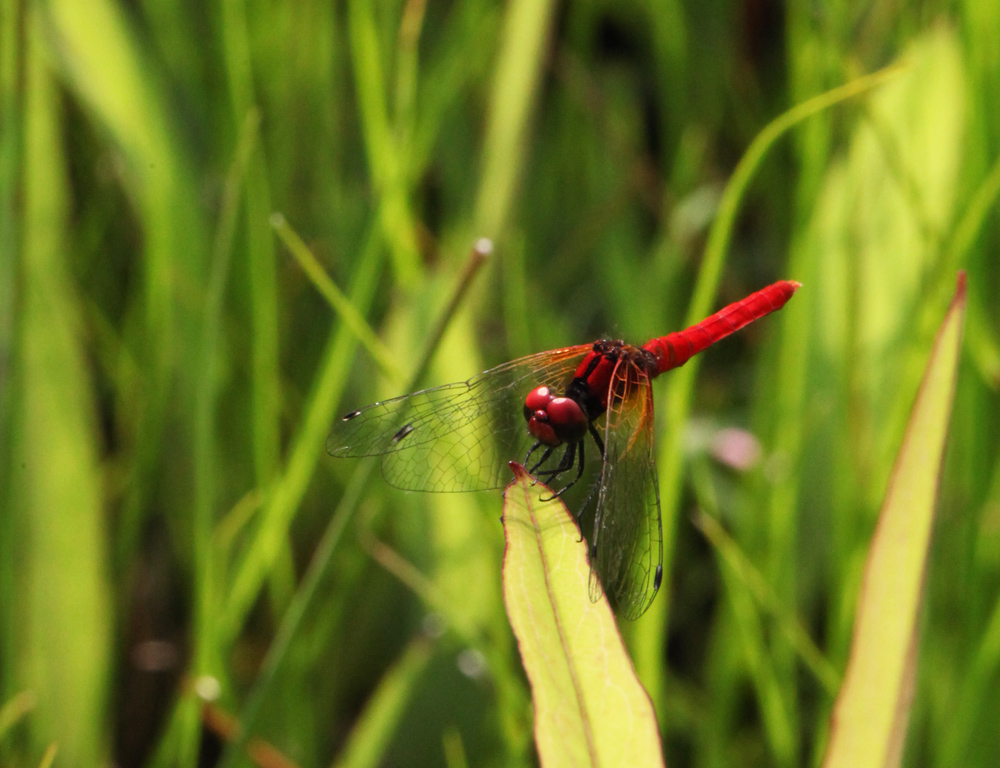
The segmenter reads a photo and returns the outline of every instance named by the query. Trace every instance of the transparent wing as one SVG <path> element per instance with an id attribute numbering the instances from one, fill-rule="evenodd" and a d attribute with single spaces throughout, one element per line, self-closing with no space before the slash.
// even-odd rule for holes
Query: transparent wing
<path id="1" fill-rule="evenodd" d="M 628 361 L 621 361 L 613 374 L 606 418 L 604 457 L 591 543 L 591 599 L 598 600 L 603 590 L 619 614 L 629 619 L 636 619 L 646 611 L 658 590 L 662 576 L 662 529 L 653 441 L 653 401 L 650 380 L 643 371 Z"/>
<path id="2" fill-rule="evenodd" d="M 524 398 L 535 387 L 545 385 L 562 394 L 583 356 L 593 348 L 592 343 L 532 355 L 498 366 L 463 382 L 428 389 L 383 402 L 375 403 L 337 420 L 327 441 L 327 452 L 336 457 L 382 456 L 383 475 L 390 484 L 405 490 L 434 491 L 466 491 L 505 487 L 509 480 L 508 461 L 522 460 L 533 442 L 527 432 L 523 414 Z"/>

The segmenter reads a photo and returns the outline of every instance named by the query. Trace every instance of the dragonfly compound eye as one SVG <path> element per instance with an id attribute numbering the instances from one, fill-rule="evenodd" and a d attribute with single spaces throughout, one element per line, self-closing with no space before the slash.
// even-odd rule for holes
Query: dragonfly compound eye
<path id="1" fill-rule="evenodd" d="M 558 435 L 549 418 L 545 411 L 539 410 L 532 413 L 527 413 L 527 407 L 525 408 L 528 417 L 528 421 L 527 425 L 529 433 L 544 445 L 553 446 L 558 446 L 563 442 Z"/>
<path id="2" fill-rule="evenodd" d="M 550 389 L 546 386 L 539 386 L 534 389 L 527 395 L 524 405 L 524 416 L 526 421 L 530 421 L 535 414 L 540 411 L 544 412 L 548 404 L 553 398 Z"/>
<path id="3" fill-rule="evenodd" d="M 563 442 L 576 442 L 583 439 L 587 432 L 588 419 L 577 401 L 569 397 L 559 397 L 551 399 L 546 409 L 549 419 L 557 434 Z"/>
<path id="4" fill-rule="evenodd" d="M 541 410 L 545 410 L 546 406 L 553 400 L 553 396 L 548 386 L 539 386 L 532 390 L 527 396 L 525 402 L 525 408 L 531 412 Z"/>

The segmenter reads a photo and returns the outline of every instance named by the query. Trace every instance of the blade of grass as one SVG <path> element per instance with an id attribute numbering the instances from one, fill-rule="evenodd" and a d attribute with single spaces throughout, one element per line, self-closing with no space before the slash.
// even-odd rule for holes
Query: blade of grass
<path id="1" fill-rule="evenodd" d="M 38 768 L 51 768 L 58 753 L 58 745 L 55 743 L 51 743 L 46 749 L 39 763 Z"/>
<path id="2" fill-rule="evenodd" d="M 103 765 L 108 747 L 104 719 L 108 696 L 112 644 L 103 504 L 91 386 L 79 333 L 79 311 L 66 260 L 67 218 L 69 214 L 69 185 L 62 146 L 60 100 L 43 45 L 43 31 L 36 22 L 29 26 L 26 68 L 24 199 L 23 301 L 19 315 L 19 439 L 15 452 L 20 498 L 14 509 L 19 518 L 19 592 L 15 614 L 6 619 L 19 626 L 19 683 L 36 693 L 39 705 L 29 723 L 36 748 L 56 740 L 67 765 Z"/>
<path id="3" fill-rule="evenodd" d="M 443 748 L 445 756 L 445 768 L 468 768 L 468 762 L 461 736 L 457 728 L 452 726 L 445 729 L 442 735 Z"/>
<path id="4" fill-rule="evenodd" d="M 0 114 L 5 115 L 0 125 L 0 435 L 8 435 L 11 410 L 9 398 L 10 388 L 5 371 L 9 371 L 15 328 L 17 247 L 20 234 L 20 218 L 19 201 L 21 156 L 23 152 L 23 113 L 21 102 L 23 97 L 22 64 L 24 52 L 22 34 L 25 9 L 13 0 L 4 0 L 0 5 Z M 0 443 L 0 468 L 7 468 L 9 446 L 4 438 Z M 0 478 L 0 490 L 4 482 Z"/>
<path id="5" fill-rule="evenodd" d="M 213 244 L 212 262 L 205 299 L 200 355 L 201 373 L 194 396 L 195 419 L 193 444 L 195 501 L 192 530 L 192 550 L 194 554 L 195 596 L 195 671 L 197 675 L 209 674 L 221 676 L 224 667 L 219 656 L 214 630 L 221 594 L 217 570 L 217 557 L 213 534 L 215 524 L 216 484 L 218 469 L 216 419 L 218 379 L 219 342 L 222 335 L 224 302 L 244 175 L 256 142 L 260 118 L 255 109 L 246 114 L 234 160 L 225 184 L 218 223 Z"/>
<path id="6" fill-rule="evenodd" d="M 953 723 L 940 742 L 937 765 L 970 765 L 965 753 L 978 727 L 985 721 L 983 713 L 988 697 L 995 695 L 997 677 L 1000 666 L 1000 597 L 995 604 L 986 628 L 967 668 L 959 693 L 955 698 L 957 706 L 954 710 Z"/>
<path id="7" fill-rule="evenodd" d="M 483 81 L 494 56 L 499 21 L 506 7 L 495 3 L 471 2 L 454 7 L 443 27 L 433 30 L 439 35 L 434 46 L 429 46 L 421 62 L 423 75 L 418 94 L 419 108 L 413 115 L 412 139 L 407 141 L 408 151 L 404 158 L 408 165 L 407 174 L 410 179 L 419 180 L 433 160 L 435 145 L 450 127 L 456 106 Z M 409 98 L 404 92 L 409 80 L 417 77 L 403 74 L 403 69 L 413 65 L 405 60 L 407 53 L 404 49 L 400 63 L 399 92 L 396 99 L 401 127 L 406 131 L 408 116 L 402 102 Z M 413 6 L 424 0 L 410 0 Z M 462 61 L 462 67 L 455 67 L 456 61 Z M 401 26 L 400 39 L 405 34 Z"/>
<path id="8" fill-rule="evenodd" d="M 328 569 L 334 553 L 367 485 L 368 476 L 375 465 L 374 460 L 364 460 L 355 472 L 317 546 L 302 581 L 283 616 L 279 627 L 241 712 L 239 732 L 235 735 L 219 763 L 219 768 L 233 768 L 242 750 L 254 732 L 263 707 L 267 701 L 282 665 L 286 660 L 309 607 Z"/>
<path id="9" fill-rule="evenodd" d="M 967 668 L 959 694 L 955 697 L 957 702 L 952 725 L 940 743 L 938 765 L 969 765 L 965 752 L 977 728 L 984 721 L 982 712 L 989 697 L 995 695 L 997 676 L 1000 669 L 1000 597 L 995 604 L 986 628 Z"/>
<path id="10" fill-rule="evenodd" d="M 389 349 L 384 345 L 358 309 L 340 290 L 326 272 L 298 234 L 289 224 L 281 213 L 274 213 L 271 218 L 272 226 L 318 291 L 325 299 L 371 355 L 382 371 L 394 381 L 401 382 L 403 377 L 399 367 Z"/>
<path id="11" fill-rule="evenodd" d="M 915 677 L 921 604 L 942 463 L 955 391 L 965 307 L 966 278 L 961 272 L 954 298 L 937 336 L 897 460 L 869 552 L 855 623 L 854 635 L 845 679 L 831 719 L 830 739 L 824 763 L 827 768 L 895 767 L 901 762 Z"/>
<path id="12" fill-rule="evenodd" d="M 128 476 L 116 552 L 119 566 L 124 569 L 138 547 L 153 489 L 159 489 L 156 505 L 179 508 L 171 532 L 185 541 L 176 544 L 181 551 L 186 550 L 190 508 L 191 466 L 186 462 L 177 463 L 173 472 L 165 472 L 160 461 L 167 442 L 164 437 L 174 429 L 194 431 L 192 397 L 199 375 L 197 355 L 182 354 L 183 350 L 198 349 L 201 302 L 198 287 L 204 285 L 204 222 L 188 156 L 175 134 L 163 87 L 119 5 L 103 0 L 83 4 L 70 0 L 51 0 L 36 7 L 45 21 L 51 59 L 61 64 L 65 80 L 87 113 L 109 137 L 113 153 L 121 155 L 122 183 L 135 209 L 142 236 L 141 287 L 130 294 L 125 342 L 141 362 L 141 376 L 120 381 L 118 396 L 128 414 L 121 428 L 133 449 L 127 454 Z M 184 698 L 174 745 L 177 763 L 192 766 L 196 760 L 199 728 L 196 709 Z"/>
<path id="13" fill-rule="evenodd" d="M 65 83 L 86 115 L 107 139 L 109 152 L 120 169 L 122 187 L 134 209 L 142 240 L 141 258 L 136 260 L 138 285 L 128 294 L 125 323 L 125 345 L 140 363 L 140 376 L 117 379 L 116 401 L 125 415 L 119 427 L 125 442 L 135 446 L 125 457 L 127 481 L 116 551 L 117 566 L 124 569 L 139 543 L 139 537 L 150 511 L 149 496 L 157 488 L 156 506 L 173 506 L 175 493 L 187 500 L 191 482 L 189 465 L 175 460 L 161 463 L 169 430 L 192 428 L 193 409 L 188 395 L 196 389 L 198 358 L 181 352 L 197 348 L 200 299 L 189 300 L 188 292 L 204 285 L 204 220 L 189 158 L 175 134 L 171 111 L 162 96 L 168 89 L 160 82 L 120 6 L 108 0 L 48 0 L 33 6 L 45 25 L 49 56 L 60 65 Z M 189 517 L 178 513 L 174 533 L 180 534 Z M 178 403 L 171 398 L 175 392 L 180 393 L 179 413 L 167 413 Z M 173 472 L 164 471 L 163 463 L 171 465 Z M 179 510 L 190 506 L 178 502 Z"/>
<path id="14" fill-rule="evenodd" d="M 473 218 L 474 232 L 495 241 L 502 236 L 526 155 L 527 145 L 527 127 L 534 105 L 534 99 L 545 58 L 544 49 L 549 37 L 555 5 L 551 0 L 515 0 L 507 6 L 490 103 L 490 110 L 482 156 L 481 180 Z"/>
<path id="15" fill-rule="evenodd" d="M 401 656 L 386 673 L 355 724 L 341 753 L 333 764 L 337 768 L 375 768 L 383 763 L 384 753 L 404 713 L 414 689 L 431 661 L 433 647 L 427 639 L 418 637 L 410 643 Z"/>
<path id="16" fill-rule="evenodd" d="M 990 214 L 995 212 L 997 199 L 1000 194 L 1000 157 L 998 157 L 991 169 L 972 197 L 947 244 L 947 253 L 942 262 L 942 269 L 950 271 L 957 269 L 972 248 Z M 1000 347 L 989 323 L 984 321 L 981 302 L 976 300 L 977 291 L 973 290 L 970 295 L 966 336 L 972 358 L 977 364 L 982 375 L 995 389 L 1000 383 Z"/>
<path id="17" fill-rule="evenodd" d="M 325 440 L 350 369 L 344 361 L 349 360 L 356 344 L 354 331 L 342 322 L 331 334 L 316 379 L 315 387 L 305 408 L 301 425 L 292 443 L 287 463 L 282 473 L 269 490 L 259 525 L 235 570 L 228 603 L 220 622 L 220 637 L 224 648 L 234 640 L 281 548 L 292 520 L 323 450 Z M 377 228 L 372 226 L 349 294 L 352 306 L 366 307 L 373 299 L 382 257 L 381 241 Z"/>
<path id="18" fill-rule="evenodd" d="M 816 645 L 803 626 L 795 617 L 790 615 L 764 577 L 715 518 L 700 511 L 693 521 L 715 548 L 724 566 L 758 605 L 773 616 L 779 629 L 807 667 L 830 695 L 835 695 L 841 683 L 840 675 L 823 653 Z"/>
<path id="19" fill-rule="evenodd" d="M 739 208 L 755 173 L 769 150 L 787 132 L 813 115 L 871 90 L 900 72 L 900 66 L 891 66 L 831 90 L 792 108 L 768 124 L 755 138 L 738 164 L 723 193 L 715 220 L 711 228 L 705 254 L 684 325 L 690 325 L 710 314 Z M 699 359 L 695 358 L 671 375 L 666 401 L 666 423 L 660 450 L 660 487 L 663 524 L 664 574 L 671 573 L 682 480 L 684 425 L 690 412 L 695 379 L 699 369 Z M 655 698 L 659 696 L 665 677 L 661 648 L 670 602 L 668 598 L 655 602 L 635 630 L 634 656 L 640 676 Z"/>
<path id="20" fill-rule="evenodd" d="M 277 470 L 279 458 L 279 420 L 281 405 L 278 354 L 278 337 L 277 274 L 273 240 L 268 228 L 268 218 L 272 210 L 268 170 L 262 142 L 255 145 L 247 167 L 248 181 L 244 194 L 247 218 L 247 263 L 250 279 L 252 330 L 252 415 L 254 460 L 257 483 L 262 486 L 271 481 Z M 251 49 L 247 26 L 245 0 L 225 0 L 221 4 L 223 50 L 231 100 L 233 125 L 239 132 L 248 112 L 256 109 L 257 99 L 254 89 Z"/>
<path id="21" fill-rule="evenodd" d="M 426 12 L 426 0 L 406 0 L 400 21 L 396 47 L 397 61 L 395 84 L 394 104 L 396 121 L 396 134 L 401 150 L 400 155 L 405 161 L 401 170 L 408 183 L 413 179 L 419 178 L 419 172 L 422 168 L 412 164 L 414 157 L 414 134 L 417 116 L 420 40 Z"/>
<path id="22" fill-rule="evenodd" d="M 852 415 L 853 453 L 861 456 L 857 467 L 872 480 L 862 483 L 862 504 L 875 509 L 881 501 L 881 489 L 891 469 L 890 461 L 909 417 L 909 406 L 925 365 L 926 352 L 935 335 L 942 307 L 948 304 L 962 239 L 944 242 L 939 234 L 959 218 L 957 201 L 967 124 L 964 102 L 967 85 L 959 43 L 952 31 L 940 26 L 917 37 L 907 48 L 908 73 L 869 101 L 866 112 L 872 116 L 860 129 L 851 152 L 853 193 L 862 202 L 868 193 L 878 195 L 877 210 L 863 202 L 848 231 L 858 252 L 848 257 L 855 268 L 856 312 L 850 312 L 852 343 L 858 350 L 848 359 L 853 413 L 871 407 L 877 416 L 867 428 Z M 960 225 L 967 231 L 974 218 Z M 934 106 L 948 100 L 949 109 Z M 876 365 L 883 358 L 889 365 Z"/>
<path id="23" fill-rule="evenodd" d="M 764 732 L 776 765 L 793 765 L 796 738 L 793 734 L 793 720 L 789 712 L 793 705 L 782 689 L 774 656 L 765 639 L 765 633 L 761 618 L 755 610 L 753 597 L 741 578 L 743 574 L 732 566 L 732 560 L 724 557 L 720 570 L 725 593 L 728 597 L 739 636 L 738 646 L 749 678 L 753 684 Z M 693 484 L 699 504 L 711 514 L 719 515 L 713 484 L 708 473 L 707 460 L 703 456 L 692 465 Z M 722 528 L 709 515 L 702 513 L 700 519 L 714 534 Z M 727 553 L 732 556 L 732 549 Z"/>
<path id="24" fill-rule="evenodd" d="M 227 751 L 221 763 L 222 768 L 233 765 L 247 738 L 252 734 L 262 707 L 297 634 L 302 621 L 324 575 L 327 571 L 335 550 L 353 516 L 375 461 L 367 460 L 360 462 L 342 499 L 323 534 L 312 558 L 305 576 L 286 612 L 257 679 L 241 714 L 242 732 Z M 263 578 L 267 565 L 259 559 L 244 559 L 244 565 L 237 575 L 237 586 L 241 577 L 246 585 L 256 583 L 256 588 L 244 587 L 246 595 L 241 602 L 230 604 L 228 638 L 234 637 Z M 446 304 L 437 327 L 443 328 L 445 318 L 454 314 L 455 309 L 467 295 L 476 270 L 471 266 L 462 273 L 470 278 L 458 281 L 453 295 Z M 481 262 L 483 249 L 481 241 L 469 256 L 470 264 Z M 266 542 L 258 537 L 254 543 L 263 558 L 267 555 Z M 337 339 L 350 339 L 351 330 L 345 326 L 338 331 Z M 429 360 L 436 350 L 429 347 L 425 352 L 425 360 Z M 329 367 L 333 367 L 340 358 L 335 354 L 330 357 Z M 427 365 L 425 361 L 418 366 L 418 372 Z M 435 337 L 441 339 L 443 332 Z"/>
<path id="25" fill-rule="evenodd" d="M 5 734 L 32 711 L 37 707 L 37 697 L 32 691 L 26 690 L 18 693 L 0 707 L 0 740 L 2 740 Z"/>
<path id="26" fill-rule="evenodd" d="M 265 510 L 262 525 L 237 571 L 225 621 L 224 638 L 233 638 L 254 600 L 261 581 L 273 562 L 280 531 L 286 530 L 318 458 L 318 452 L 314 452 L 317 440 L 321 447 L 333 417 L 332 410 L 346 381 L 346 371 L 341 361 L 347 358 L 347 345 L 352 344 L 354 331 L 346 322 L 339 331 L 324 362 L 318 390 L 309 409 L 301 440 L 297 442 L 287 470 L 277 484 Z M 468 264 L 444 309 L 440 321 L 435 324 L 435 338 L 439 341 L 443 336 L 446 318 L 454 315 L 455 310 L 467 295 L 482 258 L 481 242 L 470 254 Z M 357 279 L 353 295 L 370 302 L 375 280 L 373 257 L 366 257 L 362 262 L 370 270 Z M 416 372 L 421 373 L 435 350 L 428 346 Z M 344 309 L 349 314 L 356 311 L 356 299 L 344 302 Z"/>
<path id="27" fill-rule="evenodd" d="M 457 311 L 471 288 L 475 278 L 493 250 L 493 243 L 487 238 L 479 238 L 473 247 L 460 271 L 459 276 L 447 302 L 441 312 L 428 336 L 417 366 L 409 381 L 408 390 L 414 389 L 420 385 L 429 369 L 435 353 L 439 347 L 446 331 L 454 318 Z"/>
<path id="28" fill-rule="evenodd" d="M 535 711 L 535 737 L 541 763 L 546 766 L 663 766 L 662 749 L 651 700 L 637 679 L 606 598 L 592 603 L 589 597 L 590 568 L 587 558 L 587 545 L 568 510 L 543 484 L 536 484 L 521 466 L 511 463 L 516 480 L 505 490 L 503 520 L 506 542 L 503 567 L 504 599 L 531 687 Z"/>
<path id="29" fill-rule="evenodd" d="M 17 555 L 18 537 L 14 479 L 16 475 L 13 436 L 17 417 L 16 386 L 12 376 L 18 327 L 17 314 L 21 301 L 17 275 L 19 270 L 22 209 L 22 167 L 24 148 L 24 82 L 25 36 L 27 8 L 16 0 L 0 0 L 0 113 L 4 116 L 0 123 L 0 617 L 0 655 L 11 658 L 19 644 L 14 621 L 6 620 L 12 609 L 7 602 L 18 593 Z M 6 669 L 0 672 L 0 698 L 15 696 L 20 687 Z M 0 761 L 8 760 L 8 748 L 0 745 Z"/>
<path id="30" fill-rule="evenodd" d="M 358 104 L 371 173 L 379 197 L 378 208 L 385 238 L 390 247 L 391 257 L 398 283 L 404 290 L 418 282 L 420 266 L 416 219 L 411 208 L 403 157 L 407 147 L 400 145 L 389 119 L 387 90 L 382 65 L 382 48 L 375 16 L 376 3 L 365 0 L 349 0 L 347 7 L 348 30 Z"/>
<path id="31" fill-rule="evenodd" d="M 454 601 L 437 584 L 385 543 L 377 540 L 366 524 L 361 524 L 359 534 L 364 548 L 373 559 L 417 595 L 429 611 L 439 615 L 463 645 L 477 649 L 488 657 L 490 650 L 481 628 L 462 614 L 453 609 Z"/>
<path id="32" fill-rule="evenodd" d="M 505 673 L 509 666 L 509 646 L 494 634 L 494 628 L 479 617 L 469 616 L 452 590 L 447 590 L 425 575 L 391 548 L 375 539 L 370 532 L 366 523 L 362 523 L 360 536 L 370 555 L 418 596 L 429 611 L 442 617 L 450 630 L 462 645 L 476 650 L 482 654 L 497 689 L 497 699 L 501 714 L 501 724 L 512 755 L 525 755 L 525 750 L 518 715 L 514 705 L 527 699 L 518 679 Z"/>
<path id="33" fill-rule="evenodd" d="M 803 292 L 804 296 L 784 308 L 777 320 L 778 351 L 773 371 L 768 371 L 768 378 L 774 381 L 773 398 L 762 398 L 762 408 L 770 413 L 772 454 L 786 463 L 784 471 L 777 473 L 765 504 L 760 506 L 766 518 L 768 558 L 764 570 L 778 602 L 793 610 L 799 594 L 796 582 L 796 566 L 799 529 L 798 512 L 801 474 L 796 470 L 801 458 L 804 435 L 807 428 L 806 407 L 808 388 L 807 382 L 811 323 L 818 291 L 812 288 Z M 771 645 L 771 655 L 788 701 L 795 701 L 798 697 L 793 645 L 779 642 Z M 815 251 L 809 248 L 811 238 L 807 228 L 792 246 L 788 272 L 815 287 Z M 791 715 L 795 732 L 799 733 L 798 708 L 793 706 Z M 773 408 L 774 401 L 783 404 L 780 408 Z"/>

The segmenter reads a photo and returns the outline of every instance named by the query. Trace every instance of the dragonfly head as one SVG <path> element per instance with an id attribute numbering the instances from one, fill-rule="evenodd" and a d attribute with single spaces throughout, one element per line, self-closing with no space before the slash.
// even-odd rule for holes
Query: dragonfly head
<path id="1" fill-rule="evenodd" d="M 563 443 L 576 443 L 586 435 L 588 423 L 587 416 L 577 401 L 570 397 L 554 397 L 547 386 L 541 386 L 532 390 L 525 399 L 524 413 L 529 433 L 544 445 L 557 446 Z"/>

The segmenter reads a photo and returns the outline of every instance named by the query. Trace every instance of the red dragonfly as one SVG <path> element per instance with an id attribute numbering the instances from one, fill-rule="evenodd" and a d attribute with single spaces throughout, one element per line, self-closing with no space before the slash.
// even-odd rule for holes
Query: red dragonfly
<path id="1" fill-rule="evenodd" d="M 462 382 L 427 389 L 350 412 L 335 424 L 326 447 L 336 457 L 381 456 L 382 471 L 389 484 L 407 490 L 447 492 L 502 488 L 509 482 L 509 459 L 523 456 L 531 474 L 551 485 L 555 479 L 576 469 L 575 477 L 554 495 L 560 495 L 582 477 L 588 433 L 600 454 L 600 475 L 583 508 L 596 492 L 597 500 L 590 542 L 591 598 L 596 601 L 604 592 L 624 617 L 635 620 L 649 607 L 662 581 L 662 530 L 653 443 L 653 403 L 651 379 L 681 365 L 697 353 L 748 324 L 784 306 L 801 284 L 782 280 L 728 306 L 690 328 L 653 339 L 639 348 L 617 340 L 605 340 L 539 353 L 508 362 Z M 561 457 L 552 456 L 562 446 Z"/>

